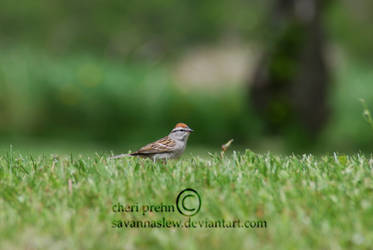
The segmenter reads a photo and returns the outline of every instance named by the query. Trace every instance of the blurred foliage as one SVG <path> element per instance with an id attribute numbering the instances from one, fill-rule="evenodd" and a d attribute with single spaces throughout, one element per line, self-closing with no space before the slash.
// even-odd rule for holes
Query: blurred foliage
<path id="1" fill-rule="evenodd" d="M 265 144 L 262 148 L 269 151 L 278 143 L 277 138 L 263 139 L 260 122 L 247 105 L 247 97 L 241 89 L 227 87 L 218 93 L 193 91 L 184 92 L 177 88 L 170 76 L 170 64 L 174 55 L 182 55 L 186 48 L 202 44 L 215 44 L 223 40 L 237 39 L 244 42 L 260 44 L 269 41 L 272 35 L 267 24 L 271 1 L 247 1 L 237 0 L 173 1 L 167 0 L 129 1 L 81 1 L 3 0 L 0 10 L 0 134 L 2 143 L 8 137 L 22 136 L 36 138 L 87 138 L 102 143 L 138 146 L 167 133 L 176 122 L 186 122 L 197 131 L 193 139 L 193 144 L 220 145 L 233 137 L 236 145 L 252 146 L 254 142 Z M 321 150 L 368 150 L 372 148 L 371 133 L 361 117 L 361 107 L 357 99 L 366 98 L 368 108 L 373 106 L 373 97 L 371 65 L 356 59 L 371 59 L 373 54 L 373 33 L 366 30 L 373 21 L 370 12 L 371 0 L 350 1 L 334 1 L 328 9 L 325 21 L 333 59 L 345 61 L 335 67 L 335 85 L 332 90 L 330 102 L 334 110 L 333 118 L 315 145 Z M 298 137 L 307 144 L 309 138 L 301 136 L 301 131 L 289 130 L 280 135 L 288 142 L 299 141 Z"/>
<path id="2" fill-rule="evenodd" d="M 107 54 L 113 56 L 120 55 L 130 57 L 156 57 L 164 53 L 172 54 L 178 52 L 180 48 L 203 42 L 213 42 L 217 39 L 233 35 L 241 35 L 252 38 L 260 34 L 259 20 L 263 17 L 263 3 L 258 0 L 250 1 L 234 0 L 230 1 L 218 0 L 207 0 L 203 1 L 193 0 L 186 1 L 154 0 L 141 1 L 135 0 L 120 1 L 116 0 L 104 1 L 100 0 L 82 1 L 48 1 L 38 0 L 34 1 L 22 0 L 16 2 L 11 0 L 3 0 L 0 12 L 0 36 L 4 38 L 2 44 L 15 43 L 30 44 L 59 52 L 82 50 L 94 51 L 99 54 Z"/>
<path id="3" fill-rule="evenodd" d="M 52 58 L 42 54 L 16 50 L 11 52 L 3 52 L 0 61 L 0 105 L 0 135 L 18 135 L 40 137 L 89 138 L 101 143 L 109 142 L 111 143 L 138 144 L 167 134 L 177 122 L 186 122 L 196 130 L 195 143 L 220 145 L 229 138 L 237 138 L 238 143 L 244 143 L 258 134 L 259 124 L 251 119 L 250 110 L 247 110 L 245 96 L 241 94 L 239 89 L 232 89 L 219 93 L 184 93 L 173 85 L 170 74 L 163 65 L 118 64 L 88 56 L 79 56 L 67 58 Z"/>
<path id="4" fill-rule="evenodd" d="M 349 54 L 365 60 L 371 61 L 373 54 L 373 33 L 368 31 L 369 28 L 373 22 L 373 17 L 372 13 L 373 5 L 373 1 L 367 0 L 361 0 L 353 1 L 343 0 L 341 1 L 333 1 L 326 16 L 327 33 L 329 38 L 330 38 L 340 46 L 342 46 Z"/>
<path id="5" fill-rule="evenodd" d="M 203 1 L 191 0 L 187 1 L 153 0 L 142 1 L 132 0 L 123 1 L 115 0 L 68 1 L 22 0 L 3 0 L 0 9 L 0 46 L 15 45 L 28 46 L 46 49 L 56 53 L 74 53 L 78 51 L 82 51 L 115 57 L 136 58 L 151 58 L 156 59 L 179 54 L 184 48 L 203 43 L 214 43 L 219 40 L 230 39 L 239 39 L 250 42 L 257 41 L 264 42 L 269 41 L 272 35 L 272 31 L 268 29 L 268 15 L 272 15 L 271 8 L 273 0 L 262 1 L 256 0 L 249 1 L 237 0 L 207 0 Z M 372 58 L 373 52 L 373 34 L 366 29 L 373 22 L 372 7 L 372 1 L 366 0 L 344 1 L 332 1 L 326 16 L 327 36 L 355 55 L 368 59 Z"/>
<path id="6" fill-rule="evenodd" d="M 81 54 L 69 57 L 54 57 L 32 50 L 18 49 L 1 51 L 0 64 L 0 134 L 3 143 L 7 138 L 26 137 L 42 140 L 50 138 L 58 138 L 64 141 L 92 141 L 102 145 L 108 145 L 111 149 L 116 145 L 124 149 L 131 149 L 167 134 L 176 122 L 186 122 L 196 131 L 191 140 L 192 144 L 217 148 L 231 138 L 235 139 L 234 146 L 241 146 L 264 150 L 279 150 L 300 151 L 304 149 L 299 144 L 307 147 L 312 146 L 313 150 L 342 151 L 353 151 L 357 149 L 368 151 L 373 147 L 372 133 L 362 117 L 359 98 L 365 98 L 367 107 L 373 107 L 373 76 L 369 66 L 345 57 L 335 73 L 337 84 L 333 85 L 330 102 L 333 109 L 333 116 L 327 127 L 319 138 L 309 138 L 296 128 L 285 131 L 277 138 L 263 139 L 263 126 L 247 105 L 247 97 L 240 87 L 227 87 L 219 91 L 181 90 L 173 81 L 167 64 L 116 63 L 96 57 Z"/>
<path id="7" fill-rule="evenodd" d="M 327 127 L 324 131 L 321 139 L 324 149 L 335 150 L 352 150 L 357 151 L 358 149 L 368 151 L 372 151 L 373 136 L 370 127 L 364 120 L 361 114 L 362 110 L 360 99 L 365 99 L 368 108 L 373 107 L 373 73 L 369 64 L 349 58 L 342 57 L 335 72 L 335 84 L 332 85 L 330 101 L 333 111 L 333 115 Z"/>

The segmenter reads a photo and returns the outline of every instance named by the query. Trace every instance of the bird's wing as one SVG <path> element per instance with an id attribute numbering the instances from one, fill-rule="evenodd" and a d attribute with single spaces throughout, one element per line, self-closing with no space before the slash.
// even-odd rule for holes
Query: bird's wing
<path id="1" fill-rule="evenodd" d="M 130 154 L 132 155 L 144 155 L 149 154 L 164 153 L 171 152 L 176 144 L 176 142 L 167 136 L 155 142 L 149 144 L 141 148 L 137 151 L 133 153 Z"/>

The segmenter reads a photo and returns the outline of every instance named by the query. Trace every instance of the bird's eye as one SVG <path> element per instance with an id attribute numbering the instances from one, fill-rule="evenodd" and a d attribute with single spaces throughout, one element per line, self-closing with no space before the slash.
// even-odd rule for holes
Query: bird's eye
<path id="1" fill-rule="evenodd" d="M 172 131 L 174 132 L 186 132 L 188 130 L 184 129 L 178 129 L 176 130 Z"/>

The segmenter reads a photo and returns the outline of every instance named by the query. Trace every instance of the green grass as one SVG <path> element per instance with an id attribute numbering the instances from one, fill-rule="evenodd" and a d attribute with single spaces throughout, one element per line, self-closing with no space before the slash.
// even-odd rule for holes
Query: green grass
<path id="1" fill-rule="evenodd" d="M 15 153 L 11 151 L 0 154 L 0 249 L 192 249 L 372 249 L 373 243 L 373 158 L 362 155 L 335 155 L 315 157 L 311 155 L 292 156 L 282 156 L 271 154 L 256 154 L 250 151 L 232 154 L 222 159 L 216 154 L 204 159 L 197 156 L 185 157 L 178 161 L 171 161 L 165 164 L 134 158 L 126 158 L 114 161 L 108 159 L 108 155 L 42 155 L 35 157 L 24 154 Z M 268 228 L 246 229 L 198 228 L 194 229 L 162 228 L 130 229 L 112 228 L 112 220 L 158 220 L 163 218 L 184 221 L 188 219 L 178 213 L 149 213 L 144 216 L 140 213 L 112 213 L 112 205 L 119 202 L 123 204 L 174 204 L 177 194 L 187 186 L 199 191 L 202 201 L 201 211 L 192 220 L 216 219 L 266 220 Z"/>

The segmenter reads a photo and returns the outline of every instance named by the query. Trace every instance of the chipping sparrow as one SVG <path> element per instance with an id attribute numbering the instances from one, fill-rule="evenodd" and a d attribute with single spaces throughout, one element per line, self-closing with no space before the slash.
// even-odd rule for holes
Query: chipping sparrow
<path id="1" fill-rule="evenodd" d="M 161 159 L 165 160 L 177 158 L 184 152 L 187 142 L 188 138 L 190 134 L 193 130 L 183 123 L 178 123 L 170 133 L 169 135 L 145 146 L 134 152 L 135 153 L 116 155 L 111 158 L 114 159 L 121 158 L 127 156 L 137 156 L 150 158 L 154 161 Z"/>

